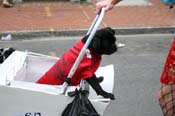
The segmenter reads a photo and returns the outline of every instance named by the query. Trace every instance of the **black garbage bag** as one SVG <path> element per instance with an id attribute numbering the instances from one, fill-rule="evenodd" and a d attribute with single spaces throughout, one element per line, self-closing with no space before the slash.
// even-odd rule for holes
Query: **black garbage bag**
<path id="1" fill-rule="evenodd" d="M 61 116 L 100 116 L 96 111 L 95 109 L 88 98 L 87 98 L 86 94 L 87 96 L 88 91 L 84 90 L 83 92 L 81 89 L 79 90 L 76 89 L 74 92 L 68 93 L 71 97 L 75 96 L 75 97 L 71 103 L 69 103 L 62 113 Z"/>

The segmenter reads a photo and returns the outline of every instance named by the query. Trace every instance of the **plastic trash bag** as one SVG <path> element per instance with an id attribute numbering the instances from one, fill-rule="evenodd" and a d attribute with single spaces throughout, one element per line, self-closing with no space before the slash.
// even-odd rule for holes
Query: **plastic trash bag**
<path id="1" fill-rule="evenodd" d="M 61 116 L 100 116 L 96 111 L 95 109 L 87 97 L 88 91 L 84 90 L 85 91 L 79 90 L 77 90 L 77 89 L 73 92 L 67 94 L 72 97 L 72 96 L 76 96 L 75 97 L 71 103 L 69 103 L 62 113 Z"/>

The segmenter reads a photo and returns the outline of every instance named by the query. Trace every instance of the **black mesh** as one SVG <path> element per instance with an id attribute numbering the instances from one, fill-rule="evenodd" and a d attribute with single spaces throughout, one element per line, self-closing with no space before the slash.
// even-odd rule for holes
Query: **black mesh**
<path id="1" fill-rule="evenodd" d="M 173 84 L 167 85 L 163 84 L 160 89 L 160 95 L 159 100 L 160 106 L 162 110 L 163 116 L 175 116 L 175 84 Z"/>

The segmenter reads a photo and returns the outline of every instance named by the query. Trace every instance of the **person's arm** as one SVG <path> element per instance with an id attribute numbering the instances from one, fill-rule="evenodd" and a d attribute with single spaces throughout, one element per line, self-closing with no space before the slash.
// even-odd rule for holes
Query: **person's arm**
<path id="1" fill-rule="evenodd" d="M 114 6 L 116 4 L 122 0 L 103 0 L 101 1 L 100 1 L 96 3 L 97 13 L 99 14 L 101 10 L 102 7 L 104 7 L 105 11 L 107 11 L 111 10 Z"/>
<path id="2" fill-rule="evenodd" d="M 86 80 L 91 86 L 95 91 L 97 94 L 98 95 L 100 95 L 104 97 L 105 98 L 110 98 L 112 100 L 116 99 L 115 98 L 115 96 L 111 93 L 109 93 L 103 90 L 99 83 L 103 80 L 100 79 L 99 81 L 99 78 L 97 79 L 96 75 L 92 76 L 91 78 L 87 78 Z"/>

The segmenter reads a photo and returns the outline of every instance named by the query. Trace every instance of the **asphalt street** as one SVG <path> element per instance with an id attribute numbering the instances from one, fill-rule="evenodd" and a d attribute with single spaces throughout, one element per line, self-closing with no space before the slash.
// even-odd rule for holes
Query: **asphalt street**
<path id="1" fill-rule="evenodd" d="M 158 91 L 160 84 L 159 80 L 163 67 L 164 63 L 170 47 L 174 35 L 170 34 L 156 34 L 152 35 L 137 35 L 117 36 L 119 43 L 125 44 L 125 46 L 121 48 L 114 54 L 110 56 L 103 56 L 102 66 L 109 64 L 114 64 L 115 72 L 115 83 L 114 92 L 116 100 L 112 101 L 105 113 L 104 116 L 161 116 L 161 111 L 159 107 L 158 100 Z M 0 41 L 0 47 L 12 47 L 18 50 L 25 50 L 54 56 L 58 56 L 71 47 L 77 41 L 82 37 L 51 37 L 49 38 L 35 38 L 28 40 L 22 40 L 22 39 L 7 41 Z"/>

